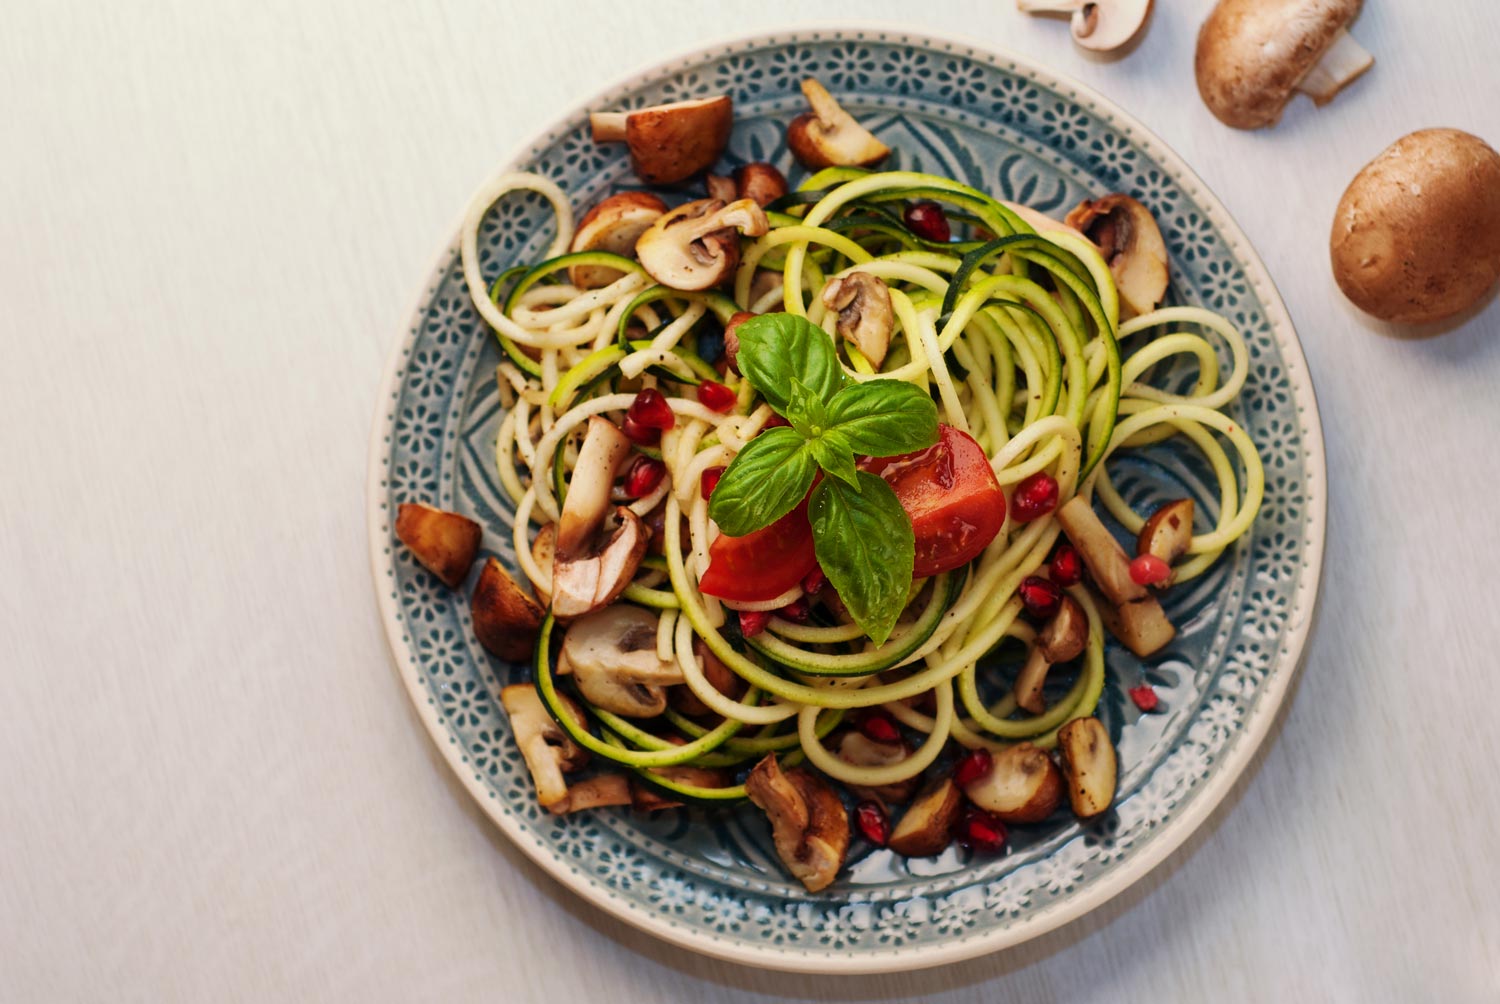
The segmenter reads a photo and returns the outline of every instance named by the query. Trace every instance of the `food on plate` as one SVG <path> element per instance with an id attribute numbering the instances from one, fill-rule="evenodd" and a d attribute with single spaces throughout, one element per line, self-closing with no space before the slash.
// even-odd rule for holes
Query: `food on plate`
<path id="1" fill-rule="evenodd" d="M 1130 196 L 1120 193 L 1113 193 L 1098 199 L 1083 201 L 1067 214 L 1064 225 L 1075 229 L 1097 245 L 1108 263 L 1127 317 L 1149 313 L 1160 304 L 1167 290 L 1169 274 L 1166 246 L 1154 217 L 1144 205 Z"/>
<path id="2" fill-rule="evenodd" d="M 515 580 L 497 558 L 491 556 L 485 563 L 470 600 L 471 617 L 476 638 L 487 651 L 502 659 L 514 662 L 527 662 L 533 657 L 537 634 L 544 617 L 543 609 Z"/>
<path id="3" fill-rule="evenodd" d="M 789 123 L 786 136 L 788 147 L 800 163 L 809 170 L 840 166 L 871 167 L 890 155 L 890 149 L 844 109 L 819 81 L 808 77 L 802 83 L 802 90 L 811 107 L 810 111 L 799 115 Z"/>
<path id="4" fill-rule="evenodd" d="M 582 217 L 570 245 L 570 252 L 603 252 L 615 255 L 633 256 L 639 239 L 667 210 L 666 204 L 657 195 L 639 191 L 626 191 L 610 196 L 594 206 Z M 578 289 L 592 289 L 606 286 L 622 277 L 623 273 L 607 267 L 580 263 L 569 267 L 569 281 Z"/>
<path id="5" fill-rule="evenodd" d="M 1238 129 L 1255 129 L 1274 125 L 1295 92 L 1307 93 L 1319 106 L 1330 101 L 1341 89 L 1372 66 L 1375 58 L 1355 42 L 1346 29 L 1359 13 L 1361 0 L 1220 0 L 1199 31 L 1194 65 L 1200 94 L 1210 111 L 1225 124 Z"/>
<path id="6" fill-rule="evenodd" d="M 1426 129 L 1403 136 L 1362 169 L 1346 190 L 1335 213 L 1330 245 L 1334 277 L 1345 295 L 1359 308 L 1382 320 L 1414 324 L 1441 320 L 1461 312 L 1478 302 L 1500 277 L 1500 154 L 1477 136 L 1455 129 Z"/>
<path id="7" fill-rule="evenodd" d="M 721 156 L 729 140 L 733 122 L 732 99 L 725 94 L 621 112 L 595 112 L 590 115 L 591 138 L 597 143 L 623 142 L 627 144 L 634 172 L 645 184 L 670 185 L 682 182 L 711 167 Z"/>
<path id="8" fill-rule="evenodd" d="M 710 197 L 728 203 L 741 199 L 750 199 L 763 208 L 786 195 L 788 188 L 786 178 L 778 168 L 768 162 L 752 162 L 736 167 L 730 177 L 710 173 L 706 179 L 706 186 Z"/>
<path id="9" fill-rule="evenodd" d="M 1080 47 L 1097 52 L 1110 52 L 1125 46 L 1137 35 L 1151 13 L 1154 0 L 1017 0 L 1017 9 L 1029 13 L 1070 14 L 1070 28 L 1073 39 Z"/>
<path id="10" fill-rule="evenodd" d="M 1195 579 L 1253 524 L 1265 481 L 1254 443 L 1226 413 L 1249 373 L 1246 346 L 1231 323 L 1199 307 L 1156 308 L 1162 291 L 1149 290 L 1131 319 L 1114 268 L 1124 247 L 1153 250 L 1132 199 L 1096 199 L 1078 231 L 1048 219 L 1043 233 L 994 197 L 944 176 L 840 166 L 820 169 L 761 206 L 743 172 L 717 197 L 670 204 L 627 246 L 577 250 L 567 194 L 538 174 L 504 174 L 485 187 L 467 215 L 460 242 L 466 284 L 503 351 L 496 382 L 504 407 L 494 452 L 500 483 L 514 504 L 513 551 L 540 604 L 487 569 L 496 617 L 475 610 L 476 630 L 503 623 L 505 643 L 527 641 L 537 612 L 531 682 L 502 692 L 543 806 L 554 812 L 628 803 L 643 811 L 752 802 L 762 810 L 786 870 L 813 892 L 834 882 L 854 842 L 906 855 L 1002 853 L 1009 830 L 1054 817 L 1065 789 L 1079 817 L 1096 818 L 1112 801 L 1115 771 L 1111 740 L 1095 717 L 1109 678 L 1105 624 L 1141 657 L 1159 651 L 1176 633 L 1150 585 Z M 1143 518 L 1114 489 L 1110 461 L 1176 434 L 1204 453 L 1220 493 L 1191 506 Z M 542 260 L 487 277 L 479 268 L 477 229 L 493 202 L 518 189 L 539 192 L 555 208 L 559 231 Z M 1196 380 L 1169 390 L 1150 381 L 1177 354 L 1197 360 Z M 1146 547 L 1138 570 L 1095 505 Z M 614 273 L 602 287 L 575 281 L 582 265 Z"/>
<path id="11" fill-rule="evenodd" d="M 423 503 L 400 503 L 394 529 L 397 538 L 408 547 L 420 563 L 451 588 L 456 588 L 463 583 L 478 552 L 482 536 L 481 524 L 460 514 L 437 509 Z"/>

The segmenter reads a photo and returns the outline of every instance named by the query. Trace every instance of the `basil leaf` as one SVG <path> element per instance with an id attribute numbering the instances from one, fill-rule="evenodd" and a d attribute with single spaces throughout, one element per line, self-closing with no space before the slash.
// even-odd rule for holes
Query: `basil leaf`
<path id="1" fill-rule="evenodd" d="M 854 462 L 853 451 L 848 442 L 837 430 L 829 430 L 816 438 L 808 440 L 808 447 L 813 458 L 824 471 L 849 485 L 852 490 L 857 493 L 861 491 Z"/>
<path id="2" fill-rule="evenodd" d="M 791 428 L 779 427 L 764 432 L 749 441 L 726 469 L 710 497 L 709 514 L 723 532 L 732 536 L 742 536 L 771 524 L 796 506 L 805 496 L 818 468 L 802 437 Z"/>
<path id="3" fill-rule="evenodd" d="M 793 379 L 791 391 L 784 415 L 794 429 L 805 438 L 813 438 L 822 433 L 829 423 L 827 411 L 822 401 L 799 380 Z"/>
<path id="4" fill-rule="evenodd" d="M 745 320 L 735 330 L 739 343 L 736 359 L 737 368 L 774 409 L 784 416 L 791 396 L 793 380 L 800 380 L 820 401 L 827 402 L 844 386 L 845 377 L 829 335 L 802 317 L 785 313 L 769 313 Z"/>
<path id="5" fill-rule="evenodd" d="M 855 453 L 878 457 L 908 453 L 932 446 L 938 440 L 938 420 L 936 407 L 928 393 L 915 385 L 892 379 L 878 379 L 846 386 L 835 395 L 827 407 L 828 428 L 837 429 L 847 440 Z"/>
<path id="6" fill-rule="evenodd" d="M 912 524 L 890 486 L 880 478 L 867 472 L 858 472 L 859 493 L 833 478 L 824 478 L 813 490 L 809 511 L 817 561 L 858 625 L 877 645 L 886 642 L 907 601 L 914 565 L 914 537 Z"/>

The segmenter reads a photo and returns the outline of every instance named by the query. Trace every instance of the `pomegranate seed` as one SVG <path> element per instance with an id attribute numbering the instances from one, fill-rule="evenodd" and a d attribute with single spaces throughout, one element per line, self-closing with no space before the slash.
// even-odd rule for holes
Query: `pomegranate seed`
<path id="1" fill-rule="evenodd" d="M 763 426 L 763 430 L 781 427 L 785 427 L 790 425 L 789 421 L 780 415 L 773 413 Z"/>
<path id="2" fill-rule="evenodd" d="M 1036 620 L 1043 621 L 1047 620 L 1057 613 L 1061 605 L 1063 593 L 1061 587 L 1051 580 L 1038 576 L 1030 576 L 1021 583 L 1018 592 L 1027 613 Z"/>
<path id="3" fill-rule="evenodd" d="M 765 628 L 774 612 L 772 611 L 739 611 L 739 618 L 741 635 L 746 638 L 754 636 L 762 632 Z"/>
<path id="4" fill-rule="evenodd" d="M 1061 544 L 1054 553 L 1049 566 L 1049 575 L 1056 584 L 1065 588 L 1081 582 L 1083 571 L 1082 560 L 1076 549 L 1067 544 Z"/>
<path id="5" fill-rule="evenodd" d="M 955 830 L 955 839 L 963 846 L 977 853 L 997 853 L 1003 849 L 1009 836 L 1003 823 L 989 812 L 971 806 L 966 808 Z"/>
<path id="6" fill-rule="evenodd" d="M 1148 683 L 1128 689 L 1128 695 L 1140 711 L 1150 713 L 1157 708 L 1159 701 L 1158 695 Z"/>
<path id="7" fill-rule="evenodd" d="M 636 445 L 649 447 L 659 444 L 661 437 L 661 429 L 644 426 L 632 419 L 627 412 L 622 425 L 622 430 L 627 439 Z"/>
<path id="8" fill-rule="evenodd" d="M 663 395 L 655 388 L 648 388 L 639 392 L 627 412 L 627 417 L 639 425 L 649 428 L 663 431 L 673 429 L 675 422 L 675 416 Z"/>
<path id="9" fill-rule="evenodd" d="M 1024 479 L 1017 485 L 1010 504 L 1010 515 L 1018 522 L 1027 522 L 1045 516 L 1053 511 L 1057 506 L 1059 494 L 1058 484 L 1052 476 L 1044 472 L 1039 472 Z"/>
<path id="10" fill-rule="evenodd" d="M 901 737 L 897 725 L 889 713 L 879 709 L 872 709 L 860 717 L 857 723 L 857 728 L 867 738 L 875 742 L 893 744 L 899 742 Z"/>
<path id="11" fill-rule="evenodd" d="M 725 466 L 713 466 L 704 470 L 700 483 L 700 490 L 702 498 L 706 500 L 710 498 L 726 469 Z"/>
<path id="12" fill-rule="evenodd" d="M 777 613 L 781 618 L 797 623 L 805 623 L 809 615 L 809 609 L 807 601 L 804 597 L 800 597 L 783 606 Z"/>
<path id="13" fill-rule="evenodd" d="M 625 475 L 624 490 L 627 497 L 634 499 L 643 497 L 654 491 L 661 482 L 666 472 L 665 465 L 659 460 L 644 456 L 638 456 L 630 465 Z"/>
<path id="14" fill-rule="evenodd" d="M 802 580 L 802 588 L 807 595 L 815 595 L 823 589 L 827 581 L 826 576 L 820 567 L 816 567 Z"/>
<path id="15" fill-rule="evenodd" d="M 1135 583 L 1145 586 L 1166 582 L 1170 578 L 1172 573 L 1170 565 L 1159 557 L 1149 554 L 1137 556 L 1130 564 L 1129 569 L 1130 577 Z"/>
<path id="16" fill-rule="evenodd" d="M 936 203 L 931 201 L 918 201 L 907 207 L 904 213 L 904 220 L 909 229 L 919 237 L 930 242 L 945 243 L 951 239 L 951 229 L 944 210 Z"/>
<path id="17" fill-rule="evenodd" d="M 989 750 L 982 747 L 968 752 L 958 762 L 954 775 L 955 780 L 961 787 L 965 787 L 982 779 L 990 774 L 993 769 L 993 757 Z"/>
<path id="18" fill-rule="evenodd" d="M 737 396 L 734 391 L 724 384 L 713 381 L 704 381 L 698 386 L 697 393 L 698 400 L 706 407 L 716 412 L 727 413 L 737 404 Z"/>
<path id="19" fill-rule="evenodd" d="M 884 809 L 876 802 L 868 800 L 859 803 L 856 807 L 855 814 L 856 822 L 863 837 L 875 846 L 883 847 L 887 844 L 890 832 L 889 819 Z"/>

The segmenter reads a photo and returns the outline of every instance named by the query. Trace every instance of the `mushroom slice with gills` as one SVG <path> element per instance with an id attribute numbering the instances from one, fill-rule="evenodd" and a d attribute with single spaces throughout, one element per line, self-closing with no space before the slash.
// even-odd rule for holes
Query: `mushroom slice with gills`
<path id="1" fill-rule="evenodd" d="M 499 658 L 513 662 L 529 662 L 533 656 L 538 632 L 543 619 L 543 610 L 510 575 L 498 559 L 491 556 L 486 563 L 471 598 L 470 608 L 475 636 L 485 649 Z"/>
<path id="2" fill-rule="evenodd" d="M 1063 775 L 1047 752 L 1028 742 L 1023 742 L 995 754 L 990 772 L 965 786 L 964 791 L 971 802 L 1007 823 L 1033 823 L 1045 819 L 1055 811 L 1063 797 Z"/>
<path id="3" fill-rule="evenodd" d="M 564 635 L 557 673 L 574 676 L 581 695 L 595 707 L 623 716 L 642 719 L 660 715 L 666 708 L 665 686 L 683 683 L 682 669 L 675 660 L 661 660 L 657 653 L 658 615 L 641 608 L 625 603 L 612 605 L 575 619 Z"/>
<path id="4" fill-rule="evenodd" d="M 1062 726 L 1058 734 L 1058 746 L 1068 787 L 1068 795 L 1074 814 L 1084 821 L 1097 817 L 1108 809 L 1113 801 L 1117 780 L 1117 760 L 1114 748 L 1104 726 L 1096 717 L 1076 718 Z"/>
<path id="5" fill-rule="evenodd" d="M 1154 310 L 1164 297 L 1169 279 L 1167 248 L 1152 213 L 1136 199 L 1121 193 L 1113 193 L 1096 200 L 1085 200 L 1067 214 L 1066 225 L 1079 231 L 1099 247 L 1115 280 L 1122 302 L 1129 314 L 1140 315 Z"/>
<path id="6" fill-rule="evenodd" d="M 772 826 L 774 845 L 779 857 L 792 874 L 811 892 L 821 891 L 833 882 L 846 857 L 851 835 L 848 813 L 842 801 L 827 783 L 804 768 L 782 771 L 774 754 L 769 754 L 750 771 L 744 783 L 750 801 L 765 812 Z"/>
<path id="7" fill-rule="evenodd" d="M 805 78 L 800 86 L 812 110 L 798 115 L 787 127 L 787 143 L 793 155 L 810 171 L 833 166 L 873 166 L 890 154 L 890 149 L 850 115 L 815 78 Z"/>
<path id="8" fill-rule="evenodd" d="M 442 510 L 420 503 L 400 503 L 394 529 L 397 538 L 404 543 L 420 563 L 452 589 L 462 584 L 477 554 L 483 531 L 478 523 L 460 514 Z"/>
<path id="9" fill-rule="evenodd" d="M 551 608 L 560 620 L 577 617 L 612 603 L 632 580 L 646 549 L 650 533 L 634 513 L 623 507 L 613 510 L 618 524 L 608 533 L 603 532 L 610 512 L 610 490 L 616 475 L 631 453 L 630 441 L 612 423 L 595 415 L 589 421 L 560 516 L 554 547 Z"/>
<path id="10" fill-rule="evenodd" d="M 566 804 L 569 792 L 563 774 L 582 769 L 589 762 L 589 753 L 574 742 L 551 715 L 532 683 L 507 685 L 500 690 L 500 701 L 508 716 L 512 733 L 531 775 L 541 806 L 549 809 Z M 587 723 L 581 708 L 565 695 L 558 695 L 569 713 L 581 727 Z"/>
<path id="11" fill-rule="evenodd" d="M 1137 537 L 1137 555 L 1152 555 L 1171 565 L 1185 555 L 1191 546 L 1195 507 L 1192 499 L 1179 499 L 1167 502 L 1158 507 L 1146 521 Z M 1173 581 L 1169 577 L 1156 585 L 1163 588 Z"/>
<path id="12" fill-rule="evenodd" d="M 683 181 L 712 166 L 727 145 L 733 123 L 732 100 L 727 94 L 676 102 L 625 112 L 603 112 L 590 114 L 592 138 L 596 143 L 625 142 L 629 147 L 633 170 L 641 180 L 650 185 L 670 185 Z"/>
<path id="13" fill-rule="evenodd" d="M 554 814 L 563 814 L 603 807 L 632 805 L 632 793 L 629 779 L 622 774 L 610 773 L 596 775 L 568 786 L 565 799 L 547 808 Z"/>
<path id="14" fill-rule="evenodd" d="M 755 238 L 764 235 L 769 225 L 763 209 L 752 200 L 742 199 L 726 204 L 716 199 L 703 199 L 681 205 L 661 216 L 637 241 L 636 252 L 642 267 L 661 285 L 684 291 L 697 291 L 710 288 L 729 278 L 738 264 L 740 255 L 739 233 Z"/>
<path id="15" fill-rule="evenodd" d="M 1086 49 L 1097 52 L 1111 52 L 1124 46 L 1134 38 L 1146 21 L 1152 9 L 1153 0 L 1017 0 L 1017 7 L 1021 12 L 1035 13 L 1071 14 L 1070 27 L 1072 36 L 1076 43 Z"/>
<path id="16" fill-rule="evenodd" d="M 894 851 L 908 857 L 930 857 L 940 853 L 951 843 L 951 832 L 962 810 L 963 796 L 959 787 L 951 777 L 943 777 L 929 784 L 915 799 L 892 830 L 888 845 Z"/>
<path id="17" fill-rule="evenodd" d="M 570 246 L 570 252 L 601 251 L 633 258 L 638 238 L 668 209 L 659 197 L 647 192 L 628 191 L 618 193 L 602 201 L 589 210 L 581 220 Z M 617 269 L 595 265 L 575 265 L 568 268 L 570 283 L 581 289 L 591 289 L 606 286 L 622 277 L 623 273 Z"/>
<path id="18" fill-rule="evenodd" d="M 1043 689 L 1048 671 L 1053 664 L 1069 661 L 1078 657 L 1085 649 L 1088 637 L 1088 623 L 1086 614 L 1076 600 L 1064 593 L 1059 609 L 1039 632 L 1026 661 L 1013 686 L 1013 693 L 1019 707 L 1033 714 L 1041 714 L 1045 709 Z"/>
<path id="19" fill-rule="evenodd" d="M 824 287 L 822 298 L 824 305 L 837 312 L 836 327 L 837 333 L 860 351 L 876 370 L 881 366 L 888 350 L 895 319 L 888 287 L 882 279 L 865 272 L 855 271 L 831 281 Z"/>
<path id="20" fill-rule="evenodd" d="M 1346 29 L 1360 11 L 1361 0 L 1220 0 L 1199 31 L 1195 56 L 1195 72 L 1199 94 L 1212 113 L 1226 125 L 1244 130 L 1275 125 L 1295 91 L 1304 91 L 1320 105 L 1332 99 L 1345 85 L 1373 66 L 1374 58 L 1350 37 Z"/>
<path id="21" fill-rule="evenodd" d="M 1084 498 L 1076 496 L 1057 510 L 1056 515 L 1066 535 L 1083 559 L 1095 584 L 1107 602 L 1101 604 L 1100 615 L 1108 629 L 1137 656 L 1149 656 L 1163 647 L 1175 637 L 1175 629 L 1166 618 L 1160 604 L 1147 588 L 1135 582 L 1130 575 L 1130 559 Z"/>
<path id="22" fill-rule="evenodd" d="M 857 730 L 850 729 L 839 738 L 834 751 L 840 760 L 858 767 L 888 767 L 908 759 L 915 751 L 903 737 L 894 743 L 881 742 L 870 738 Z M 911 799 L 920 783 L 920 777 L 915 775 L 905 780 L 877 786 L 846 784 L 847 789 L 859 800 L 876 800 L 885 805 L 905 803 Z"/>

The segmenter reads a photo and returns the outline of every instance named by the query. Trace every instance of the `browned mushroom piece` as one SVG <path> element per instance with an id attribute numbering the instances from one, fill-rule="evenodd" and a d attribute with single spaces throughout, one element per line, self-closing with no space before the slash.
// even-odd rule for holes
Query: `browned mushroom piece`
<path id="1" fill-rule="evenodd" d="M 1199 30 L 1194 67 L 1200 95 L 1214 116 L 1233 128 L 1253 129 L 1274 125 L 1296 90 L 1306 92 L 1321 106 L 1371 66 L 1374 58 L 1349 36 L 1346 29 L 1359 12 L 1362 0 L 1221 0 Z"/>
<path id="2" fill-rule="evenodd" d="M 827 283 L 822 293 L 823 304 L 837 313 L 836 332 L 861 352 L 877 370 L 887 354 L 895 320 L 889 289 L 883 280 L 869 273 L 854 271 Z"/>
<path id="3" fill-rule="evenodd" d="M 589 761 L 589 753 L 574 742 L 550 714 L 534 684 L 511 684 L 502 688 L 500 694 L 501 703 L 508 716 L 513 736 L 531 775 L 541 805 L 551 811 L 567 811 L 568 787 L 563 775 L 582 769 Z M 586 720 L 580 707 L 564 695 L 558 695 L 573 719 L 582 726 Z"/>
<path id="4" fill-rule="evenodd" d="M 1078 230 L 1099 247 L 1115 280 L 1127 317 L 1146 313 L 1156 308 L 1165 295 L 1169 279 L 1167 248 L 1152 213 L 1136 199 L 1121 193 L 1113 193 L 1096 200 L 1085 200 L 1067 214 L 1066 225 Z"/>
<path id="5" fill-rule="evenodd" d="M 739 234 L 756 237 L 766 234 L 769 224 L 761 207 L 748 198 L 725 204 L 716 199 L 704 199 L 679 206 L 660 217 L 637 241 L 636 252 L 641 265 L 657 282 L 670 288 L 688 291 L 705 290 L 728 279 L 738 264 L 740 255 Z"/>
<path id="6" fill-rule="evenodd" d="M 700 788 L 723 788 L 731 786 L 733 782 L 729 772 L 723 770 L 680 765 L 650 769 L 647 773 L 665 780 L 688 786 Z M 654 786 L 650 781 L 638 777 L 631 780 L 631 804 L 637 811 L 649 813 L 683 806 L 683 801 L 668 788 Z"/>
<path id="7" fill-rule="evenodd" d="M 1135 37 L 1147 20 L 1153 5 L 1152 0 L 1017 0 L 1017 9 L 1029 13 L 1070 14 L 1071 35 L 1079 46 L 1097 52 L 1109 52 L 1123 47 Z"/>
<path id="8" fill-rule="evenodd" d="M 462 584 L 477 554 L 483 531 L 478 523 L 460 514 L 437 509 L 422 503 L 403 503 L 398 506 L 395 534 L 410 550 L 420 563 L 452 589 Z"/>
<path id="9" fill-rule="evenodd" d="M 543 619 L 543 610 L 510 575 L 498 559 L 491 556 L 485 564 L 471 598 L 471 617 L 476 638 L 485 649 L 500 658 L 513 662 L 529 662 L 533 656 L 538 632 Z"/>
<path id="10" fill-rule="evenodd" d="M 738 700 L 748 688 L 746 681 L 727 666 L 698 638 L 694 643 L 694 650 L 701 664 L 703 674 L 708 683 L 719 693 L 732 700 Z M 703 717 L 715 714 L 686 684 L 668 687 L 667 696 L 669 705 L 679 712 L 692 717 Z"/>
<path id="11" fill-rule="evenodd" d="M 615 194 L 592 207 L 580 222 L 570 246 L 570 252 L 601 251 L 633 258 L 638 239 L 667 209 L 665 203 L 655 195 L 646 192 L 628 191 Z M 595 265 L 575 265 L 569 267 L 569 281 L 581 290 L 603 287 L 622 277 L 624 273 L 616 269 Z"/>
<path id="12" fill-rule="evenodd" d="M 624 112 L 604 112 L 590 114 L 592 137 L 596 143 L 624 142 L 628 145 L 634 172 L 648 185 L 670 185 L 683 181 L 712 166 L 727 145 L 733 122 L 733 107 L 729 95 L 688 100 Z"/>
<path id="13" fill-rule="evenodd" d="M 792 154 L 808 169 L 817 170 L 831 166 L 872 166 L 889 155 L 890 149 L 850 115 L 815 78 L 806 78 L 802 83 L 802 90 L 812 109 L 798 116 L 788 125 L 787 142 Z"/>
<path id="14" fill-rule="evenodd" d="M 538 529 L 530 547 L 533 560 L 539 568 L 551 571 L 554 565 L 557 524 L 548 522 Z M 532 582 L 533 591 L 540 605 L 545 609 L 551 606 L 550 578 L 547 583 Z"/>
<path id="15" fill-rule="evenodd" d="M 964 791 L 971 802 L 1007 823 L 1032 823 L 1045 819 L 1056 810 L 1063 796 L 1063 776 L 1047 752 L 1029 743 L 1022 742 L 994 755 L 991 772 L 965 786 Z"/>
<path id="16" fill-rule="evenodd" d="M 709 174 L 705 180 L 708 196 L 728 203 L 741 198 L 751 199 L 763 208 L 786 194 L 788 185 L 784 175 L 772 164 L 765 162 L 750 162 L 736 168 L 731 177 Z"/>
<path id="17" fill-rule="evenodd" d="M 1063 726 L 1058 732 L 1058 746 L 1068 787 L 1068 795 L 1074 813 L 1082 820 L 1092 819 L 1106 811 L 1113 801 L 1117 780 L 1117 760 L 1115 751 L 1106 729 L 1096 717 L 1074 719 Z"/>
<path id="18" fill-rule="evenodd" d="M 739 340 L 736 331 L 740 324 L 759 315 L 746 311 L 737 311 L 729 319 L 724 328 L 724 356 L 729 368 L 738 374 L 737 363 L 737 358 L 739 347 Z"/>
<path id="19" fill-rule="evenodd" d="M 1072 597 L 1064 595 L 1057 613 L 1044 625 L 1031 649 L 1027 660 L 1014 682 L 1013 693 L 1019 707 L 1033 714 L 1041 714 L 1045 709 L 1043 689 L 1048 671 L 1052 665 L 1073 660 L 1083 653 L 1088 639 L 1088 620 L 1084 610 Z"/>
<path id="20" fill-rule="evenodd" d="M 683 682 L 682 670 L 675 659 L 660 660 L 657 650 L 658 615 L 630 604 L 616 604 L 588 613 L 573 622 L 564 635 L 556 673 L 574 676 L 580 693 L 594 706 L 628 718 L 649 718 L 660 714 L 666 709 L 665 687 Z"/>
<path id="21" fill-rule="evenodd" d="M 1146 521 L 1137 537 L 1137 555 L 1152 555 L 1171 565 L 1188 553 L 1192 543 L 1195 506 L 1193 500 L 1184 498 L 1167 502 L 1158 507 Z M 1173 578 L 1169 578 L 1155 585 L 1163 587 L 1171 584 Z"/>
<path id="22" fill-rule="evenodd" d="M 1163 647 L 1175 637 L 1175 629 L 1167 619 L 1160 604 L 1147 588 L 1135 582 L 1130 575 L 1130 559 L 1084 498 L 1076 496 L 1056 511 L 1059 523 L 1082 558 L 1105 601 L 1101 606 L 1100 613 L 1106 627 L 1135 654 L 1142 657 L 1149 656 Z"/>
<path id="23" fill-rule="evenodd" d="M 769 754 L 751 770 L 745 781 L 746 792 L 752 803 L 765 812 L 772 826 L 773 840 L 778 856 L 793 875 L 811 892 L 821 891 L 833 882 L 846 857 L 851 835 L 848 814 L 842 801 L 824 780 L 802 767 L 783 772 L 774 754 Z"/>
<path id="24" fill-rule="evenodd" d="M 941 853 L 951 841 L 952 830 L 962 810 L 963 796 L 958 786 L 951 777 L 943 777 L 932 782 L 915 799 L 892 830 L 888 844 L 891 849 L 907 857 L 928 857 Z"/>
<path id="25" fill-rule="evenodd" d="M 598 774 L 568 786 L 566 798 L 560 802 L 548 807 L 553 814 L 563 814 L 613 806 L 633 805 L 631 783 L 624 775 L 614 773 Z"/>
<path id="26" fill-rule="evenodd" d="M 914 752 L 913 747 L 903 737 L 892 743 L 876 741 L 853 729 L 843 733 L 831 747 L 840 760 L 855 766 L 866 767 L 889 767 L 908 759 Z M 845 785 L 856 799 L 877 801 L 885 805 L 902 804 L 910 800 L 920 783 L 920 776 L 914 776 L 905 780 L 876 786 Z"/>
<path id="27" fill-rule="evenodd" d="M 596 416 L 590 418 L 559 520 L 555 541 L 551 605 L 554 614 L 562 620 L 577 617 L 612 603 L 631 581 L 645 552 L 649 533 L 637 516 L 627 508 L 616 508 L 614 528 L 605 528 L 610 510 L 610 492 L 614 479 L 632 451 L 629 440 L 609 421 Z"/>
<path id="28" fill-rule="evenodd" d="M 737 186 L 731 177 L 710 173 L 705 178 L 705 187 L 708 197 L 725 203 L 735 201 L 738 197 Z"/>

